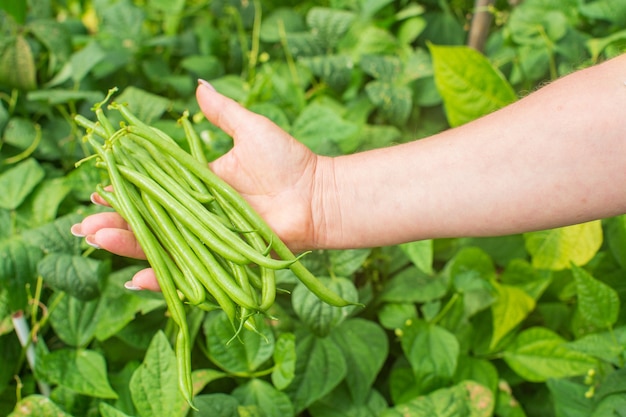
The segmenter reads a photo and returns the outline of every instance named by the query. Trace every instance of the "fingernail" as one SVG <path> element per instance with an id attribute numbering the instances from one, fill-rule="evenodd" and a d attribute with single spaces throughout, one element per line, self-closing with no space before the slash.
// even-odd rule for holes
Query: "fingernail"
<path id="1" fill-rule="evenodd" d="M 93 204 L 100 205 L 102 204 L 100 202 L 96 200 L 96 197 L 99 195 L 96 193 L 92 193 L 90 196 L 90 200 Z"/>
<path id="2" fill-rule="evenodd" d="M 137 291 L 142 290 L 142 288 L 138 286 L 135 286 L 132 281 L 128 281 L 124 283 L 124 287 L 129 290 L 133 291 Z"/>
<path id="3" fill-rule="evenodd" d="M 216 90 L 209 82 L 203 79 L 198 79 L 198 84 L 203 86 L 209 89 L 210 90 L 215 92 Z"/>
<path id="4" fill-rule="evenodd" d="M 95 241 L 95 235 L 88 235 L 85 237 L 85 241 L 88 245 L 94 247 L 92 248 L 100 249 L 100 247 Z"/>
<path id="5" fill-rule="evenodd" d="M 85 237 L 85 234 L 82 233 L 82 225 L 79 223 L 77 224 L 72 225 L 70 231 L 73 236 L 78 237 Z"/>

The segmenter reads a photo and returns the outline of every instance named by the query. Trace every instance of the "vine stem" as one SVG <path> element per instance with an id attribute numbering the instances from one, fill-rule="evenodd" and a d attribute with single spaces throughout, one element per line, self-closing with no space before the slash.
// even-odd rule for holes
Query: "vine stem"
<path id="1" fill-rule="evenodd" d="M 11 316 L 14 328 L 22 347 L 25 351 L 27 361 L 31 369 L 34 371 L 36 363 L 36 357 L 35 348 L 32 342 L 30 329 L 22 311 L 20 310 Z M 47 397 L 50 395 L 50 386 L 46 383 L 38 379 L 38 384 L 41 394 Z"/>

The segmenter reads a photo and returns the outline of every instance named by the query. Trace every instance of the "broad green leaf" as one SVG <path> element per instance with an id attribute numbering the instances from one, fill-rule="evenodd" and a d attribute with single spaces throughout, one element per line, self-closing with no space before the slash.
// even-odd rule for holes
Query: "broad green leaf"
<path id="1" fill-rule="evenodd" d="M 476 358 L 471 356 L 460 355 L 457 370 L 454 376 L 454 380 L 458 383 L 471 380 L 480 384 L 485 387 L 489 388 L 494 394 L 497 392 L 500 379 L 496 366 L 490 360 Z"/>
<path id="2" fill-rule="evenodd" d="M 531 45 L 536 48 L 547 48 L 551 47 L 551 42 L 555 43 L 561 39 L 566 34 L 568 27 L 567 16 L 560 10 L 548 10 L 544 7 L 531 6 L 515 8 L 512 12 L 507 27 L 509 28 L 512 40 L 519 44 Z"/>
<path id="3" fill-rule="evenodd" d="M 508 263 L 506 267 L 500 276 L 500 280 L 503 284 L 515 287 L 523 290 L 526 294 L 530 295 L 533 299 L 538 300 L 551 283 L 552 279 L 552 274 L 550 271 L 538 270 L 532 267 L 529 262 L 523 259 L 515 259 Z"/>
<path id="4" fill-rule="evenodd" d="M 35 287 L 37 268 L 37 264 L 43 255 L 41 250 L 17 238 L 0 243 L 0 288 L 7 290 L 10 295 L 8 305 L 10 312 L 14 312 L 27 309 L 28 304 L 28 298 L 29 290 Z"/>
<path id="5" fill-rule="evenodd" d="M 266 417 L 280 417 L 294 415 L 294 411 L 293 406 L 288 396 L 267 382 L 256 378 L 250 380 L 246 383 L 238 387 L 232 392 L 232 396 L 236 398 L 242 406 L 254 406 Z"/>
<path id="6" fill-rule="evenodd" d="M 337 143 L 347 139 L 358 133 L 358 125 L 349 121 L 345 120 L 333 110 L 320 104 L 313 103 L 307 106 L 298 116 L 293 124 L 291 134 L 315 152 L 331 156 L 338 153 Z"/>
<path id="7" fill-rule="evenodd" d="M 20 24 L 24 24 L 26 18 L 28 6 L 27 2 L 22 2 L 10 0 L 0 0 L 0 9 L 4 10 L 14 18 L 16 22 Z"/>
<path id="8" fill-rule="evenodd" d="M 516 373 L 527 381 L 536 382 L 542 382 L 552 378 L 562 378 L 584 374 L 591 369 L 597 367 L 597 361 L 585 354 L 568 348 L 565 340 L 555 333 L 545 328 L 536 327 L 528 329 L 517 335 L 514 341 L 504 352 L 504 360 Z"/>
<path id="9" fill-rule="evenodd" d="M 29 43 L 22 34 L 18 34 L 10 40 L 4 44 L 4 48 L 0 50 L 0 83 L 20 90 L 32 90 L 36 88 L 37 84 L 35 58 L 33 52 Z"/>
<path id="10" fill-rule="evenodd" d="M 579 383 L 565 379 L 548 379 L 546 384 L 552 396 L 554 404 L 554 408 L 557 416 L 578 417 L 587 417 L 591 415 L 593 408 L 593 402 L 586 398 L 585 394 L 589 387 Z"/>
<path id="11" fill-rule="evenodd" d="M 277 389 L 282 390 L 288 386 L 294 378 L 295 374 L 296 353 L 295 346 L 295 335 L 292 333 L 281 333 L 277 338 L 273 354 L 274 363 L 274 367 L 272 371 L 271 378 L 273 384 Z"/>
<path id="12" fill-rule="evenodd" d="M 18 403 L 16 405 L 14 411 L 7 417 L 31 417 L 35 416 L 40 417 L 72 417 L 71 415 L 66 413 L 49 398 L 38 394 L 33 394 L 24 398 Z"/>
<path id="13" fill-rule="evenodd" d="M 350 26 L 356 17 L 354 13 L 345 10 L 317 7 L 312 7 L 306 15 L 306 22 L 312 31 L 318 37 L 325 48 L 331 48 L 335 46 L 344 34 L 348 31 Z"/>
<path id="14" fill-rule="evenodd" d="M 124 287 L 124 283 L 131 280 L 132 276 L 141 269 L 141 267 L 133 266 L 117 270 L 108 276 L 106 284 L 102 293 L 99 299 L 97 315 L 98 319 L 96 323 L 95 334 L 96 338 L 101 341 L 109 338 L 117 333 L 134 319 L 137 313 L 147 314 L 157 308 L 164 307 L 165 303 L 162 296 L 147 291 L 133 292 L 129 291 Z"/>
<path id="15" fill-rule="evenodd" d="M 416 307 L 414 303 L 410 303 L 385 303 L 380 307 L 378 309 L 377 313 L 380 324 L 386 329 L 393 330 L 403 327 L 407 320 L 415 320 L 418 316 Z"/>
<path id="16" fill-rule="evenodd" d="M 606 229 L 605 239 L 612 254 L 622 268 L 626 268 L 626 215 L 621 215 L 610 218 L 606 220 Z"/>
<path id="17" fill-rule="evenodd" d="M 312 404 L 307 410 L 313 417 L 378 417 L 388 406 L 386 399 L 378 391 L 374 390 L 369 391 L 366 398 L 362 401 L 355 401 L 351 396 L 345 384 L 340 384 L 328 395 Z"/>
<path id="18" fill-rule="evenodd" d="M 64 293 L 57 293 L 53 302 L 56 306 L 50 316 L 50 322 L 60 340 L 73 347 L 86 347 L 93 338 L 96 326 L 99 321 L 97 313 L 99 300 L 85 301 L 76 298 Z"/>
<path id="19" fill-rule="evenodd" d="M 321 300 L 304 285 L 300 282 L 292 292 L 292 302 L 293 308 L 296 314 L 316 335 L 325 336 L 347 318 L 354 309 L 354 306 L 342 307 L 336 307 L 328 304 Z M 328 288 L 346 300 L 354 301 L 358 301 L 358 294 L 355 286 L 349 279 L 336 277 L 335 278 L 320 277 L 319 281 Z"/>
<path id="20" fill-rule="evenodd" d="M 611 0 L 597 0 L 590 3 L 585 3 L 580 5 L 580 12 L 587 17 L 594 19 L 608 20 L 615 23 L 617 26 L 622 27 L 626 26 L 626 4 L 622 2 L 615 2 Z"/>
<path id="21" fill-rule="evenodd" d="M 399 246 L 402 250 L 419 270 L 429 275 L 433 275 L 434 271 L 433 266 L 434 249 L 432 240 L 424 240 L 402 244 Z"/>
<path id="22" fill-rule="evenodd" d="M 493 321 L 493 332 L 490 345 L 491 349 L 495 348 L 498 344 L 505 336 L 525 319 L 535 308 L 535 300 L 522 290 L 513 286 L 499 284 L 495 282 L 493 284 L 497 291 L 497 298 L 495 303 L 491 305 Z"/>
<path id="23" fill-rule="evenodd" d="M 490 283 L 494 280 L 495 274 L 495 267 L 492 260 L 489 255 L 479 248 L 470 246 L 461 249 L 448 263 L 445 268 L 445 273 L 449 275 L 457 292 L 463 296 L 463 307 L 464 315 L 467 319 L 480 311 L 489 307 L 496 300 L 495 287 Z"/>
<path id="24" fill-rule="evenodd" d="M 578 351 L 613 364 L 620 367 L 624 354 L 624 346 L 626 346 L 626 327 L 622 326 L 605 332 L 589 334 L 578 339 L 567 343 L 567 348 Z"/>
<path id="25" fill-rule="evenodd" d="M 136 117 L 148 124 L 155 121 L 161 117 L 171 106 L 170 100 L 160 96 L 132 86 L 126 88 L 119 96 L 115 98 L 115 101 L 126 104 Z"/>
<path id="26" fill-rule="evenodd" d="M 394 2 L 391 0 L 358 0 L 359 5 L 361 17 L 366 18 L 370 18 L 374 16 L 377 12 L 386 6 Z"/>
<path id="27" fill-rule="evenodd" d="M 206 338 L 207 351 L 209 358 L 221 368 L 231 373 L 244 375 L 255 371 L 271 357 L 274 349 L 275 342 L 274 335 L 264 320 L 255 321 L 260 335 L 244 328 L 237 338 L 233 338 L 235 331 L 227 316 L 220 311 L 207 314 L 203 327 Z"/>
<path id="28" fill-rule="evenodd" d="M 368 83 L 365 88 L 368 97 L 379 110 L 382 116 L 392 124 L 397 126 L 401 126 L 405 124 L 409 117 L 411 112 L 413 103 L 412 98 L 413 93 L 409 87 L 405 85 L 398 85 L 390 82 L 378 81 L 375 80 Z"/>
<path id="29" fill-rule="evenodd" d="M 289 397 L 293 403 L 296 415 L 304 410 L 313 403 L 326 395 L 345 378 L 347 370 L 346 362 L 340 349 L 330 338 L 320 338 L 311 333 L 302 332 L 296 335 L 296 367 L 294 380 L 284 391 Z"/>
<path id="30" fill-rule="evenodd" d="M 298 62 L 309 69 L 311 73 L 318 77 L 333 89 L 340 91 L 346 88 L 351 81 L 354 68 L 354 64 L 351 58 L 346 55 L 320 55 L 311 57 L 302 57 Z"/>
<path id="31" fill-rule="evenodd" d="M 28 23 L 27 30 L 35 36 L 45 47 L 49 55 L 48 60 L 48 71 L 47 76 L 49 77 L 55 74 L 69 58 L 72 50 L 71 36 L 65 25 L 53 19 L 37 19 Z"/>
<path id="32" fill-rule="evenodd" d="M 456 371 L 460 348 L 459 343 L 455 336 L 445 329 L 421 320 L 417 320 L 407 324 L 403 329 L 400 337 L 402 349 L 411 365 L 420 392 L 425 393 L 444 386 L 450 382 Z"/>
<path id="33" fill-rule="evenodd" d="M 356 403 L 364 402 L 374 382 L 386 359 L 389 351 L 389 344 L 384 330 L 374 322 L 356 318 L 344 322 L 331 333 L 331 337 L 342 351 L 344 355 L 347 367 L 346 383 L 352 399 Z"/>
<path id="34" fill-rule="evenodd" d="M 3 142 L 21 150 L 27 149 L 32 144 L 36 141 L 38 133 L 36 125 L 33 120 L 21 117 L 13 117 L 9 119 L 3 132 L 2 139 Z"/>
<path id="35" fill-rule="evenodd" d="M 591 417 L 598 417 L 611 416 L 622 417 L 625 415 L 623 410 L 626 410 L 626 397 L 622 394 L 617 395 L 612 395 L 602 400 L 595 409 Z"/>
<path id="36" fill-rule="evenodd" d="M 64 348 L 52 352 L 40 357 L 37 363 L 37 373 L 41 375 L 43 380 L 53 384 L 60 385 L 81 394 L 93 397 L 114 399 L 118 397 L 109 384 L 105 359 L 101 354 L 93 350 Z"/>
<path id="37" fill-rule="evenodd" d="M 22 205 L 18 213 L 18 224 L 22 229 L 26 229 L 38 227 L 55 220 L 59 207 L 71 190 L 65 183 L 65 178 L 60 178 L 44 179 L 27 198 Z"/>
<path id="38" fill-rule="evenodd" d="M 626 394 L 626 368 L 622 367 L 622 368 L 616 370 L 607 375 L 601 382 L 599 387 L 596 392 L 595 399 L 599 401 L 611 396 L 616 395 L 622 395 Z"/>
<path id="39" fill-rule="evenodd" d="M 18 367 L 22 353 L 22 348 L 18 339 L 15 335 L 11 328 L 9 334 L 2 334 L 5 332 L 0 332 L 0 356 L 3 361 L 3 366 L 0 367 L 0 392 L 3 392 L 7 388 L 17 372 L 19 372 Z M 1 296 L 0 298 L 0 302 L 4 302 Z M 9 321 L 10 320 L 7 316 L 5 320 Z"/>
<path id="40" fill-rule="evenodd" d="M 466 381 L 448 388 L 442 388 L 432 392 L 427 395 L 418 397 L 406 403 L 398 405 L 380 414 L 380 417 L 453 417 L 459 416 L 470 417 L 487 417 L 491 416 L 495 405 L 495 400 L 491 390 L 473 381 Z"/>
<path id="41" fill-rule="evenodd" d="M 142 364 L 134 373 L 130 382 L 131 395 L 139 416 L 146 417 L 168 417 L 177 415 L 182 406 L 184 401 L 178 385 L 178 373 L 175 355 L 164 333 L 159 331 L 154 336 L 147 351 Z"/>
<path id="42" fill-rule="evenodd" d="M 331 270 L 335 276 L 342 276 L 349 277 L 362 267 L 364 263 L 367 259 L 371 252 L 371 249 L 353 249 L 351 250 L 331 250 L 327 251 Z"/>
<path id="43" fill-rule="evenodd" d="M 270 43 L 281 41 L 281 31 L 287 34 L 291 33 L 302 32 L 306 29 L 305 26 L 303 17 L 293 9 L 284 7 L 286 8 L 277 8 L 266 15 L 265 14 L 261 24 L 260 37 L 262 41 Z"/>
<path id="44" fill-rule="evenodd" d="M 110 265 L 106 262 L 100 260 L 74 255 L 62 253 L 52 253 L 43 258 L 38 264 L 37 271 L 43 278 L 46 283 L 56 290 L 63 291 L 74 297 L 86 301 L 96 298 L 100 293 L 100 285 L 109 271 Z"/>
<path id="45" fill-rule="evenodd" d="M 580 266 L 588 263 L 601 247 L 603 240 L 601 220 L 543 231 L 531 232 L 524 235 L 526 247 L 532 258 L 532 264 L 535 268 L 542 269 L 558 270 L 569 268 L 571 263 Z"/>
<path id="46" fill-rule="evenodd" d="M 403 62 L 398 56 L 378 55 L 369 54 L 362 57 L 359 63 L 360 68 L 369 75 L 378 80 L 390 83 L 398 80 L 398 78 L 402 75 L 403 69 Z"/>
<path id="47" fill-rule="evenodd" d="M 577 291 L 577 308 L 583 319 L 591 324 L 600 328 L 606 328 L 612 326 L 617 320 L 620 307 L 620 300 L 616 291 L 611 287 L 596 279 L 590 274 L 582 268 L 573 265 L 572 269 Z"/>
<path id="48" fill-rule="evenodd" d="M 446 294 L 448 287 L 448 279 L 443 275 L 439 275 L 431 277 L 415 267 L 409 267 L 395 275 L 386 283 L 384 288 L 379 297 L 380 301 L 401 303 L 408 302 L 416 302 L 420 303 L 432 301 L 441 298 Z"/>
<path id="49" fill-rule="evenodd" d="M 129 415 L 117 409 L 109 404 L 105 402 L 101 402 L 98 407 L 100 413 L 102 417 L 130 417 Z"/>
<path id="50" fill-rule="evenodd" d="M 442 97 L 450 126 L 458 126 L 492 112 L 517 100 L 515 92 L 503 76 L 483 55 L 471 48 L 462 46 L 441 46 L 429 45 L 432 54 L 436 85 Z"/>
<path id="51" fill-rule="evenodd" d="M 43 179 L 46 174 L 43 169 L 35 159 L 30 158 L 23 161 L 0 174 L 0 189 L 3 191 L 0 194 L 0 208 L 12 210 L 17 208 Z"/>
<path id="52" fill-rule="evenodd" d="M 200 395 L 194 398 L 194 403 L 198 410 L 192 410 L 191 417 L 212 417 L 216 416 L 225 417 L 242 417 L 238 411 L 239 403 L 236 398 L 230 395 L 221 393 L 214 393 Z"/>
<path id="53" fill-rule="evenodd" d="M 228 377 L 228 374 L 211 368 L 205 369 L 199 369 L 192 371 L 193 392 L 196 393 L 202 392 L 206 385 L 216 380 Z"/>
<path id="54" fill-rule="evenodd" d="M 66 215 L 56 218 L 53 222 L 40 226 L 36 228 L 27 230 L 22 233 L 24 240 L 30 244 L 39 248 L 46 253 L 59 253 L 79 255 L 82 253 L 81 240 L 70 234 L 70 229 L 72 225 L 81 221 L 89 213 L 85 211 L 81 210 L 76 213 Z"/>

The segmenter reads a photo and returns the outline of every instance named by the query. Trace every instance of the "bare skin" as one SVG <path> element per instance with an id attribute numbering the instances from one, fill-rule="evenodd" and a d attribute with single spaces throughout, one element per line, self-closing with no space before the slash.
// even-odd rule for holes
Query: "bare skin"
<path id="1" fill-rule="evenodd" d="M 202 83 L 197 90 L 197 100 L 207 119 L 234 138 L 234 148 L 210 165 L 212 169 L 241 193 L 286 243 L 295 251 L 317 248 L 350 248 L 379 246 L 429 238 L 471 236 L 496 236 L 557 227 L 626 213 L 626 124 L 624 114 L 626 107 L 626 54 L 607 62 L 562 78 L 507 107 L 475 121 L 428 138 L 392 147 L 333 158 L 316 155 L 268 120 L 247 110 Z M 72 228 L 74 234 L 85 237 L 88 243 L 119 255 L 140 258 L 144 255 L 125 222 L 115 213 L 103 213 L 87 217 Z M 159 289 L 150 269 L 141 272 L 127 285 L 131 288 Z M 94 194 L 94 203 L 105 203 Z"/>

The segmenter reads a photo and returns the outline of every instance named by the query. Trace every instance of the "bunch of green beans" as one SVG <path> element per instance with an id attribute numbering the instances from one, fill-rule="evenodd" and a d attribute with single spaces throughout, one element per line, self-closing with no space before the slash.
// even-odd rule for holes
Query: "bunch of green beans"
<path id="1" fill-rule="evenodd" d="M 104 185 L 98 186 L 97 192 L 128 222 L 154 271 L 173 321 L 179 326 L 175 347 L 178 366 L 180 391 L 191 405 L 192 391 L 190 338 L 186 320 L 185 304 L 208 310 L 221 308 L 232 322 L 235 335 L 244 326 L 255 331 L 254 316 L 265 313 L 274 304 L 276 293 L 275 270 L 288 268 L 320 299 L 334 306 L 344 306 L 352 304 L 327 288 L 310 272 L 238 193 L 210 170 L 199 138 L 186 114 L 179 121 L 183 128 L 189 145 L 190 153 L 184 150 L 169 135 L 142 122 L 124 105 L 113 103 L 108 108 L 118 111 L 125 121 L 116 129 L 102 108 L 115 90 L 111 90 L 105 101 L 93 107 L 97 120 L 93 122 L 80 115 L 75 117 L 76 123 L 87 130 L 86 138 L 94 149 L 98 167 L 105 168 L 113 191 L 106 190 Z"/>

